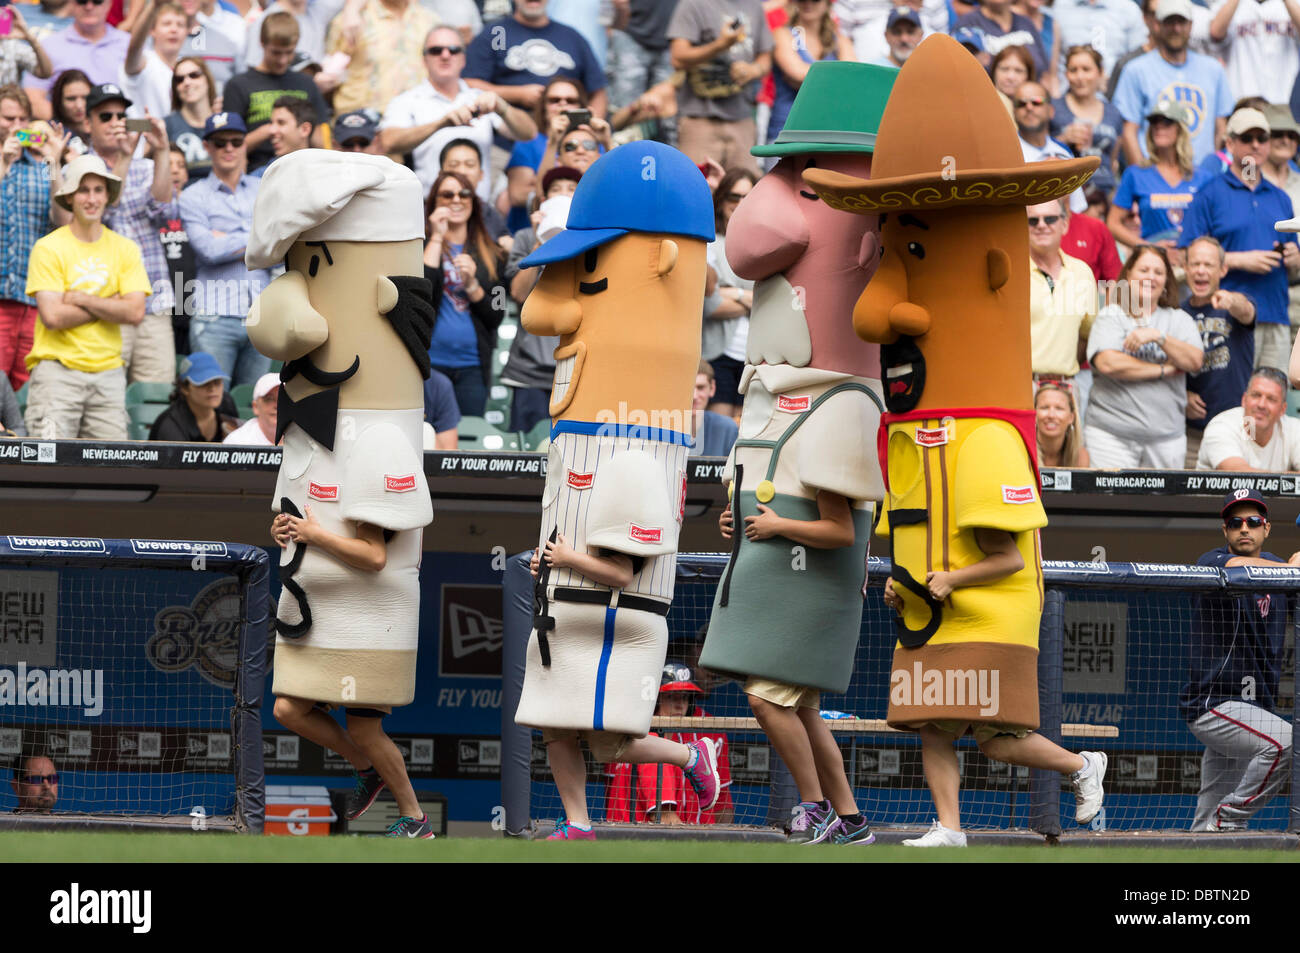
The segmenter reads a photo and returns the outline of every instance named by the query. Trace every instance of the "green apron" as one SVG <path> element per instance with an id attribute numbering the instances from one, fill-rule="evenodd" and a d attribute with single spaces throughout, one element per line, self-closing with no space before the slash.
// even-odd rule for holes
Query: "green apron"
<path id="1" fill-rule="evenodd" d="M 851 509 L 855 538 L 851 545 L 828 550 L 795 543 L 782 535 L 755 542 L 744 537 L 744 517 L 760 513 L 754 490 L 743 490 L 743 467 L 737 464 L 732 497 L 733 521 L 733 554 L 719 584 L 699 665 L 707 669 L 740 677 L 755 676 L 834 693 L 846 692 L 851 678 L 861 626 L 866 563 L 872 510 Z M 772 480 L 785 443 L 822 402 L 846 390 L 862 390 L 879 406 L 879 398 L 866 386 L 850 382 L 826 391 L 786 429 L 779 440 L 736 440 L 736 448 L 761 448 L 771 450 L 765 479 Z M 820 519 L 816 500 L 777 492 L 767 505 L 782 517 L 808 521 Z"/>

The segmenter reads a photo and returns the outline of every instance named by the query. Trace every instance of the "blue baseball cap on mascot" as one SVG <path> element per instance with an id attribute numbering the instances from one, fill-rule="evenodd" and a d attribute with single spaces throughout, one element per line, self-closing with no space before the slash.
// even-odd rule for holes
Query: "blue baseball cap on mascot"
<path id="1" fill-rule="evenodd" d="M 520 267 L 532 267 L 570 259 L 630 232 L 678 235 L 712 241 L 715 237 L 712 197 L 708 184 L 695 164 L 678 149 L 653 141 L 637 141 L 617 147 L 598 159 L 583 175 L 573 195 L 566 229 L 540 246 L 520 262 Z"/>

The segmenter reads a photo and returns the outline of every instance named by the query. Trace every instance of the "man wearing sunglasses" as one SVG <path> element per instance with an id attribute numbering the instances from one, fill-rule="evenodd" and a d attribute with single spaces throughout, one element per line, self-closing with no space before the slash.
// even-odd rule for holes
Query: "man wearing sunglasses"
<path id="1" fill-rule="evenodd" d="M 1278 691 L 1288 611 L 1286 594 L 1280 591 L 1243 593 L 1200 596 L 1188 644 L 1189 679 L 1180 694 L 1180 711 L 1193 734 L 1206 746 L 1193 831 L 1244 831 L 1250 818 L 1275 794 L 1288 777 L 1292 735 L 1290 723 L 1272 712 Z M 1262 549 L 1271 529 L 1266 502 L 1257 490 L 1242 488 L 1228 495 L 1221 510 L 1226 545 L 1201 555 L 1197 565 L 1218 567 L 1300 565 L 1300 551 L 1285 560 Z"/>
<path id="2" fill-rule="evenodd" d="M 1290 359 L 1289 278 L 1300 278 L 1300 253 L 1295 234 L 1279 232 L 1273 223 L 1293 217 L 1292 199 L 1264 176 L 1263 170 L 1269 154 L 1271 132 L 1266 116 L 1258 109 L 1242 108 L 1233 113 L 1227 124 L 1227 148 L 1232 157 L 1232 167 L 1202 183 L 1184 217 L 1178 246 L 1185 247 L 1200 236 L 1211 235 L 1225 248 L 1228 271 L 1222 280 L 1221 288 L 1245 294 L 1256 304 L 1254 367 L 1287 368 Z"/>
<path id="3" fill-rule="evenodd" d="M 1030 81 L 1020 85 L 1013 100 L 1013 111 L 1023 155 L 1026 162 L 1036 162 L 1053 159 L 1074 159 L 1074 153 L 1062 143 L 1049 135 L 1050 121 L 1054 115 L 1054 107 L 1045 87 L 1038 82 Z M 1068 196 L 1069 211 L 1074 214 L 1086 213 L 1088 205 L 1081 186 Z"/>
<path id="4" fill-rule="evenodd" d="M 1081 356 L 1085 357 L 1087 339 L 1097 312 L 1097 285 L 1091 269 L 1083 262 L 1062 252 L 1061 244 L 1068 225 L 1067 199 L 1061 199 L 1027 207 L 1030 257 L 1030 318 L 1032 370 L 1036 380 L 1044 378 L 1071 381 L 1079 372 Z"/>
<path id="5" fill-rule="evenodd" d="M 440 172 L 440 155 L 452 140 L 469 140 L 479 149 L 481 168 L 488 168 L 494 135 L 500 133 L 513 140 L 526 142 L 535 138 L 539 132 L 530 113 L 511 105 L 503 96 L 471 87 L 462 77 L 466 62 L 466 53 L 458 32 L 450 27 L 435 27 L 425 36 L 423 52 L 427 78 L 392 99 L 379 126 L 383 152 L 413 155 L 415 171 L 427 193 Z M 486 180 L 477 189 L 481 202 L 488 203 L 490 196 Z"/>
<path id="6" fill-rule="evenodd" d="M 269 270 L 246 268 L 244 258 L 261 178 L 247 174 L 246 126 L 238 113 L 224 112 L 211 115 L 204 126 L 204 145 L 212 160 L 212 173 L 180 193 L 180 214 L 197 259 L 195 287 L 185 303 L 191 318 L 188 351 L 213 354 L 233 387 L 256 383 L 269 369 L 270 359 L 259 353 L 250 341 L 242 319 L 270 279 Z"/>
<path id="7" fill-rule="evenodd" d="M 53 761 L 42 754 L 28 757 L 14 766 L 11 786 L 17 798 L 15 813 L 50 813 L 58 802 L 59 790 L 59 778 Z"/>
<path id="8" fill-rule="evenodd" d="M 50 118 L 51 112 L 48 94 L 55 78 L 66 69 L 77 68 L 86 73 L 92 83 L 116 83 L 127 55 L 130 35 L 107 24 L 108 0 L 75 0 L 71 8 L 73 22 L 66 28 L 41 39 L 52 68 L 49 78 L 39 79 L 28 73 L 24 80 L 24 88 L 32 99 L 33 115 L 38 118 Z"/>

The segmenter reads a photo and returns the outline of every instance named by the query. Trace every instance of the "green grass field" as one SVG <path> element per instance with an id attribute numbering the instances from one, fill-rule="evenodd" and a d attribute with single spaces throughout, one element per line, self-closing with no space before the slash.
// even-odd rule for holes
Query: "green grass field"
<path id="1" fill-rule="evenodd" d="M 378 838 L 342 837 L 299 838 L 173 833 L 4 832 L 0 834 L 0 862 L 183 862 L 196 863 L 247 862 L 632 862 L 636 863 L 783 862 L 1104 863 L 1271 863 L 1300 861 L 1300 851 L 1181 849 L 1129 847 L 978 847 L 918 851 L 900 846 L 880 844 L 850 849 L 725 842 L 639 842 L 559 843 L 507 841 L 490 838 L 455 838 L 415 842 L 396 842 Z"/>

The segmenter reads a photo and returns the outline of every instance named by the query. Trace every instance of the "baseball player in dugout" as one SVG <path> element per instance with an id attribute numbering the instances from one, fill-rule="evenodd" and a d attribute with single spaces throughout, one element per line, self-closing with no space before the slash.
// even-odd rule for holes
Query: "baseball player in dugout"
<path id="1" fill-rule="evenodd" d="M 549 412 L 553 421 L 539 547 L 533 558 L 535 604 L 517 723 L 541 729 L 551 768 L 566 814 L 550 839 L 594 840 L 585 794 L 587 771 L 579 740 L 585 739 L 597 761 L 680 765 L 707 811 L 719 796 L 716 753 L 709 738 L 688 745 L 648 735 L 667 649 L 667 615 L 673 597 L 677 543 L 684 508 L 692 392 L 700 355 L 706 243 L 715 237 L 709 185 L 684 153 L 646 140 L 612 149 L 586 172 L 573 196 L 567 228 L 521 262 L 521 267 L 546 266 L 520 314 L 529 334 L 560 336 Z"/>
<path id="2" fill-rule="evenodd" d="M 283 587 L 277 614 L 273 688 L 276 718 L 292 731 L 346 757 L 357 773 L 346 811 L 350 820 L 361 816 L 388 786 L 403 815 L 389 828 L 389 837 L 432 838 L 432 825 L 416 799 L 400 752 L 382 729 L 383 716 L 414 699 L 418 636 L 421 536 L 433 513 L 422 461 L 423 380 L 429 375 L 428 347 L 435 314 L 422 264 L 424 226 L 420 184 L 412 172 L 384 157 L 307 149 L 279 159 L 266 173 L 257 198 L 246 257 L 250 268 L 287 267 L 255 300 L 247 321 L 250 340 L 265 355 L 283 361 L 275 438 L 283 438 L 283 454 L 274 497 L 272 535 L 283 550 L 278 574 Z M 327 712 L 338 705 L 346 709 L 346 729 Z"/>
<path id="3" fill-rule="evenodd" d="M 1023 207 L 1068 195 L 1098 167 L 1096 157 L 1026 164 L 997 92 L 980 64 L 952 38 L 935 34 L 923 41 L 900 71 L 880 123 L 870 180 L 827 169 L 805 169 L 803 178 L 831 207 L 881 217 L 882 262 L 852 312 L 858 335 L 880 344 L 887 400 L 879 436 L 886 476 L 885 506 L 878 529 L 890 541 L 893 568 L 884 601 L 898 613 L 887 719 L 891 726 L 920 732 L 924 770 L 939 815 L 929 833 L 903 843 L 913 847 L 966 846 L 959 817 L 960 766 L 953 743 L 969 729 L 986 756 L 1008 763 L 1059 771 L 1073 781 L 1077 822 L 1088 823 L 1102 807 L 1105 753 L 1072 753 L 1033 731 L 1038 727 L 1037 656 L 1043 589 L 1038 530 L 1047 523 L 1038 487 L 1030 365 L 1028 253 Z"/>

